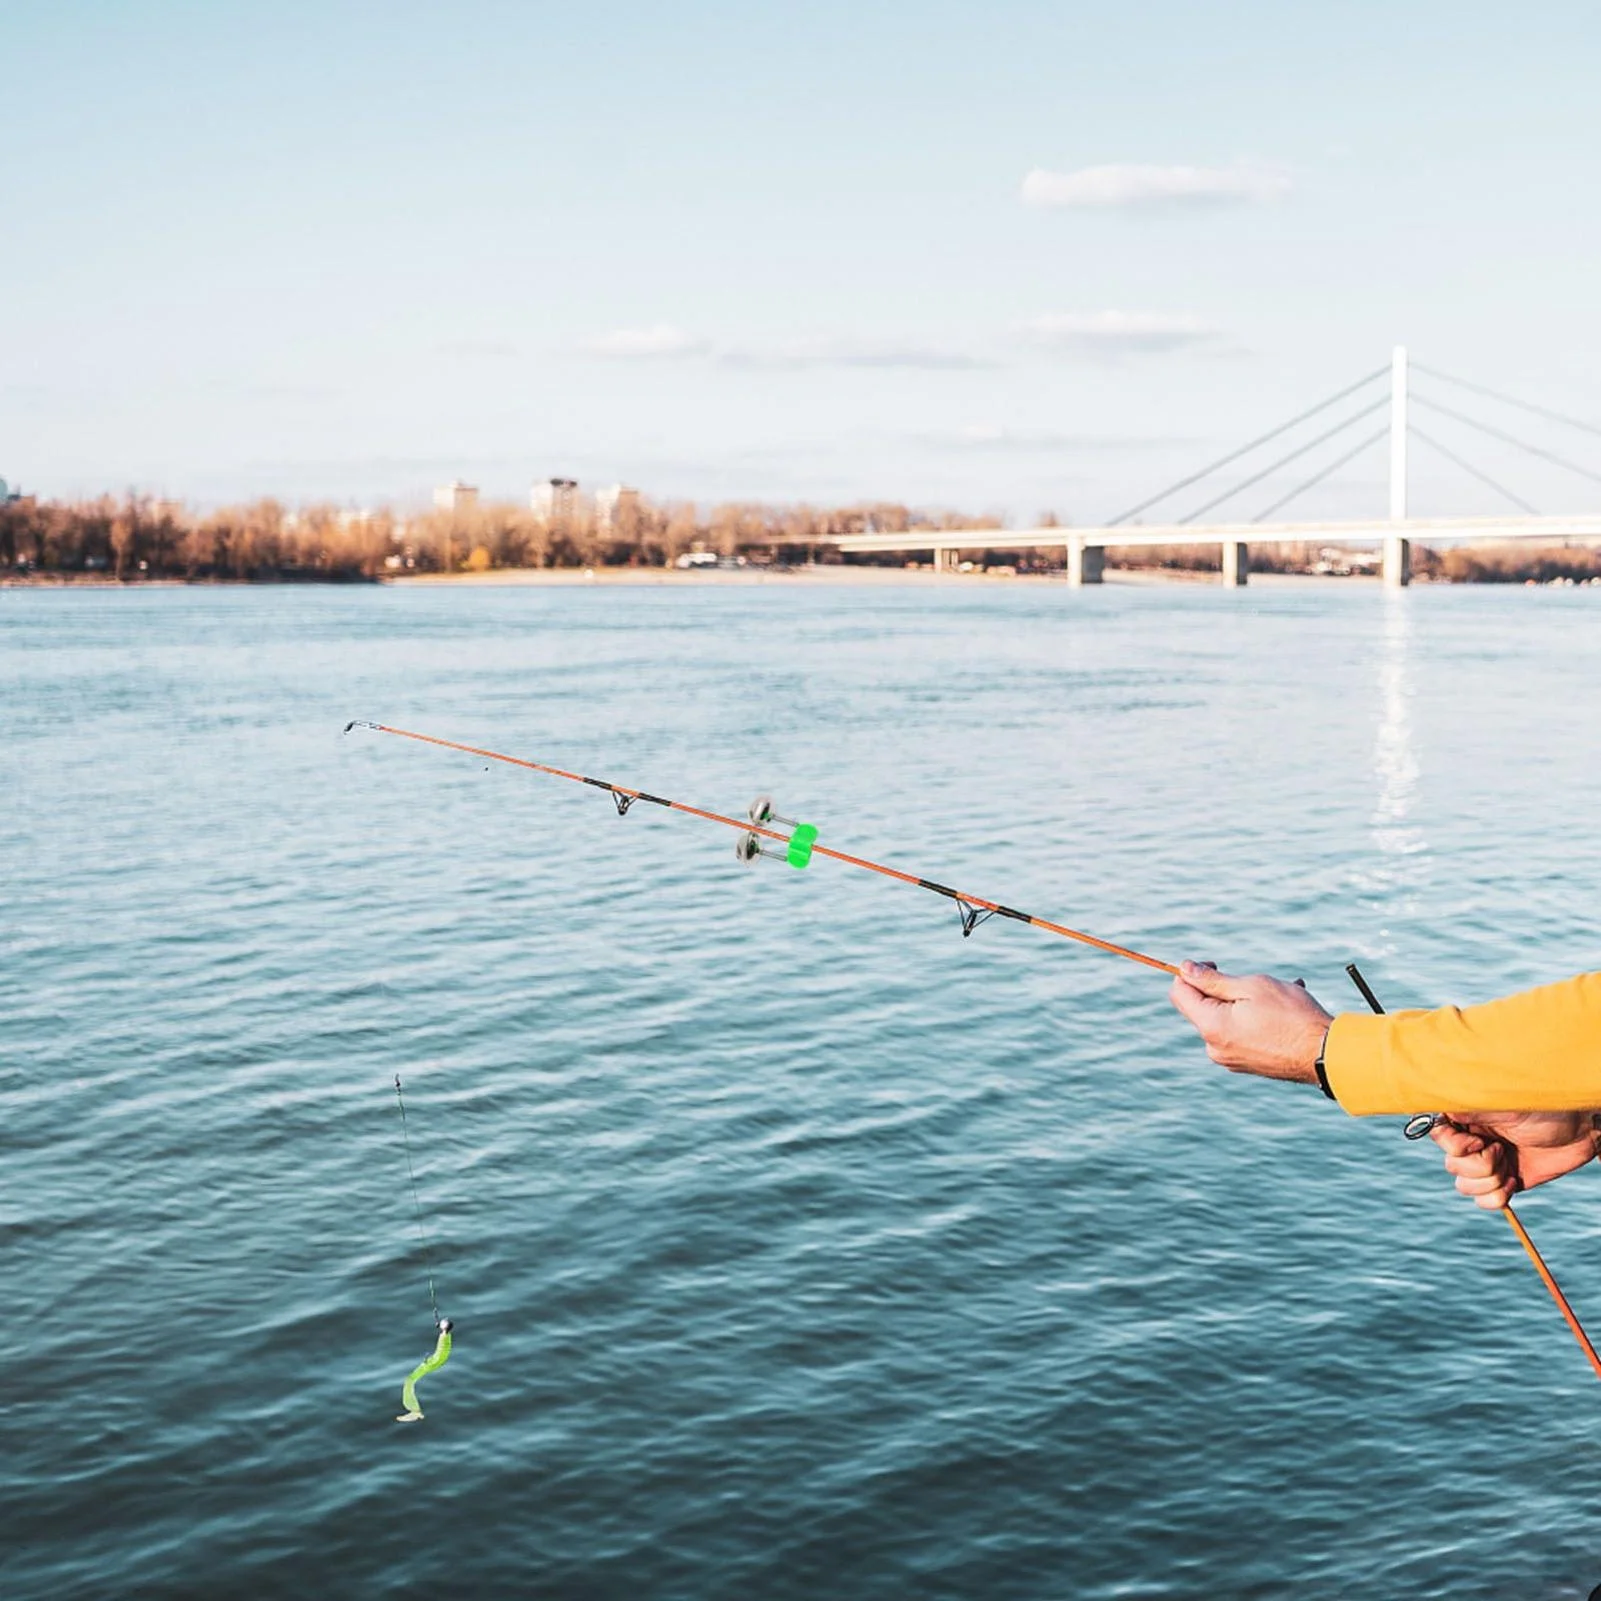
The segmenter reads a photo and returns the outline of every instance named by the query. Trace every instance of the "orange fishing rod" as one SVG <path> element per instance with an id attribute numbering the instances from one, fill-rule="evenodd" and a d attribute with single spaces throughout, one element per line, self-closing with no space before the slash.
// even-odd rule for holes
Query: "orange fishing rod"
<path id="1" fill-rule="evenodd" d="M 1601 1378 L 1601 1360 L 1580 1321 L 1531 1238 L 1526 1228 L 1509 1203 L 1502 1210 L 1574 1336 L 1596 1373 Z"/>
<path id="2" fill-rule="evenodd" d="M 779 857 L 802 869 L 815 854 L 938 894 L 956 904 L 965 938 L 993 915 L 1016 921 L 1177 977 L 1178 967 L 1137 950 L 874 861 L 818 844 L 816 827 L 776 816 L 767 797 L 759 797 L 743 820 L 550 765 L 435 736 L 356 718 L 345 725 L 346 734 L 357 728 L 389 734 L 604 790 L 611 795 L 619 815 L 625 815 L 635 803 L 643 802 L 716 823 L 740 833 L 739 859 L 750 862 L 759 854 Z M 1596 1373 L 1601 1378 L 1601 1358 L 1519 1219 L 1508 1205 L 1504 1213 Z M 1437 1114 L 1421 1114 L 1406 1125 L 1407 1138 L 1421 1138 L 1434 1125 Z M 1375 1013 L 1385 1010 L 1352 963 L 1347 971 Z M 788 835 L 767 825 L 773 822 L 789 824 Z M 782 852 L 766 849 L 764 839 L 786 847 Z"/>
<path id="3" fill-rule="evenodd" d="M 395 735 L 609 791 L 621 816 L 636 802 L 644 802 L 726 826 L 742 835 L 741 859 L 749 861 L 757 854 L 779 854 L 793 866 L 804 867 L 814 854 L 933 892 L 954 902 L 961 916 L 964 937 L 993 915 L 1009 918 L 1176 977 L 1177 966 L 1093 935 L 873 861 L 815 843 L 817 830 L 812 825 L 792 823 L 789 835 L 767 826 L 768 822 L 790 822 L 775 815 L 765 796 L 752 805 L 750 817 L 743 820 L 538 762 L 430 735 L 357 719 L 347 724 L 344 733 L 359 728 Z M 762 839 L 786 846 L 784 853 L 772 853 L 761 850 Z"/>

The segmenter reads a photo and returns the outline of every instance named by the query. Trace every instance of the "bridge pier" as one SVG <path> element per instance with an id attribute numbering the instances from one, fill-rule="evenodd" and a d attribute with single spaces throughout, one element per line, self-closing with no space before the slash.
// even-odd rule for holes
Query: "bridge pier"
<path id="1" fill-rule="evenodd" d="M 1103 581 L 1105 550 L 1103 546 L 1089 545 L 1082 535 L 1070 536 L 1066 543 L 1066 557 L 1067 579 L 1070 587 L 1081 587 L 1087 584 L 1100 585 Z"/>
<path id="2" fill-rule="evenodd" d="M 955 569 L 955 552 L 948 547 L 937 546 L 932 548 L 932 561 L 933 569 L 936 574 L 949 573 Z"/>
<path id="3" fill-rule="evenodd" d="M 1221 544 L 1221 581 L 1225 587 L 1243 587 L 1248 583 L 1249 563 L 1249 546 L 1245 541 L 1227 540 Z"/>
<path id="4" fill-rule="evenodd" d="M 1393 588 L 1407 586 L 1410 582 L 1410 541 L 1399 535 L 1386 535 L 1383 540 L 1382 555 L 1382 574 L 1384 586 Z"/>

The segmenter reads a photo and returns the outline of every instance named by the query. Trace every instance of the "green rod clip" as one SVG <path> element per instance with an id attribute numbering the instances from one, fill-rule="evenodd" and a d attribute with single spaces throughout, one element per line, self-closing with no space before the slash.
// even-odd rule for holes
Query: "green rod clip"
<path id="1" fill-rule="evenodd" d="M 803 869 L 809 865 L 818 832 L 817 826 L 801 823 L 796 825 L 789 839 L 786 859 L 791 866 L 798 869 Z"/>

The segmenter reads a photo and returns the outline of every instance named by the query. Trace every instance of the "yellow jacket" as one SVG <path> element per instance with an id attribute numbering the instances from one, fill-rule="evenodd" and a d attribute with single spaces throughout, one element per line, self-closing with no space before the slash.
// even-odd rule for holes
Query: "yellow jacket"
<path id="1" fill-rule="evenodd" d="M 1427 1112 L 1601 1110 L 1601 971 L 1472 1007 L 1402 1012 L 1384 1015 L 1344 1014 L 1334 1020 L 1326 1041 L 1324 1059 L 1329 1084 L 1341 1106 L 1354 1115 Z"/>

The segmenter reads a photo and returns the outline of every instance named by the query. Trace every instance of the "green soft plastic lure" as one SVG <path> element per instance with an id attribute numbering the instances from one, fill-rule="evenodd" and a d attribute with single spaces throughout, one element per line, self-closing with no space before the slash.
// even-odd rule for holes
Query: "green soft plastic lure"
<path id="1" fill-rule="evenodd" d="M 422 1420 L 424 1415 L 418 1401 L 415 1386 L 424 1377 L 437 1371 L 448 1361 L 452 1348 L 452 1321 L 446 1317 L 439 1324 L 436 1345 L 432 1353 L 410 1373 L 403 1385 L 403 1404 L 408 1410 L 397 1417 L 397 1421 L 408 1423 Z"/>

